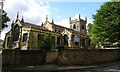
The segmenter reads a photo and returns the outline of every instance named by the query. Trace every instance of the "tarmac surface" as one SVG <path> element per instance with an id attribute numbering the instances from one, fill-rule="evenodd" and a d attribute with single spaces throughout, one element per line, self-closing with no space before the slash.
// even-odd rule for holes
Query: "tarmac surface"
<path id="1" fill-rule="evenodd" d="M 29 66 L 15 67 L 17 66 L 7 67 L 9 66 L 3 67 L 5 68 L 1 71 L 4 72 L 120 72 L 120 62 L 109 62 L 105 63 L 93 65 L 89 65 L 79 66 L 64 66 L 52 65 L 48 65 L 34 66 Z"/>

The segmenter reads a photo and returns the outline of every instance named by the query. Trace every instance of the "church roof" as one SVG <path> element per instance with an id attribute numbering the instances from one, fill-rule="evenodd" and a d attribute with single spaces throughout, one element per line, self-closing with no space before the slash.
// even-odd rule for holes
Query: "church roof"
<path id="1" fill-rule="evenodd" d="M 47 30 L 48 32 L 48 29 L 42 26 L 33 24 L 32 23 L 24 22 L 23 24 L 22 22 L 22 27 L 29 28 L 31 27 L 35 29 L 42 30 L 40 29 L 44 30 Z"/>

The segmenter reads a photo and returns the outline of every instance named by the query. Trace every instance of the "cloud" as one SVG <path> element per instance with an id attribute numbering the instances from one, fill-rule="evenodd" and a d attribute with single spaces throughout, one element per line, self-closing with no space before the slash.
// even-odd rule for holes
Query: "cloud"
<path id="1" fill-rule="evenodd" d="M 60 14 L 59 16 L 58 14 L 57 18 L 61 18 Z"/>
<path id="2" fill-rule="evenodd" d="M 69 28 L 70 28 L 69 19 L 62 19 L 62 20 L 58 22 L 54 22 L 57 24 L 61 26 L 63 26 Z"/>
<path id="3" fill-rule="evenodd" d="M 5 33 L 9 31 L 10 29 L 11 24 L 12 20 L 15 20 L 16 18 L 16 14 L 18 11 L 20 15 L 19 16 L 20 20 L 23 15 L 25 21 L 28 22 L 39 25 L 41 25 L 41 23 L 45 21 L 46 15 L 50 15 L 49 16 L 51 15 L 50 9 L 52 8 L 50 7 L 48 2 L 43 2 L 39 0 L 21 0 L 23 1 L 19 0 L 5 0 L 4 5 L 4 10 L 8 13 L 8 17 L 9 16 L 11 20 L 8 24 L 8 28 L 4 29 L 4 31 L 2 33 L 2 37 L 0 38 L 4 39 Z"/>
<path id="4" fill-rule="evenodd" d="M 6 0 L 4 4 L 4 8 L 8 13 L 8 14 L 11 18 L 12 19 L 14 20 L 15 18 L 16 13 L 19 12 L 20 12 L 21 15 L 19 16 L 24 16 L 24 19 L 29 22 L 37 24 L 45 20 L 45 16 L 48 15 L 50 15 L 51 11 L 50 13 L 50 7 L 48 2 L 43 2 L 36 0 L 28 0 L 30 1 L 26 0 L 22 0 L 24 1 L 18 0 Z"/>

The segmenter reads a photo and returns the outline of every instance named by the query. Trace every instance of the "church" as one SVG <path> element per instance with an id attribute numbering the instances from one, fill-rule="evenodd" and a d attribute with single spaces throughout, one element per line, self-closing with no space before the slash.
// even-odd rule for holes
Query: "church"
<path id="1" fill-rule="evenodd" d="M 55 24 L 53 18 L 52 21 L 48 21 L 48 17 L 46 15 L 46 21 L 43 23 L 42 21 L 41 25 L 37 25 L 32 23 L 25 22 L 23 16 L 22 19 L 19 19 L 19 13 L 17 13 L 17 15 L 16 20 L 12 22 L 11 26 L 11 30 L 8 32 L 6 34 L 3 46 L 4 49 L 15 49 L 19 48 L 21 50 L 39 50 L 39 46 L 38 41 L 42 39 L 45 35 L 48 35 L 54 38 L 54 43 L 53 47 L 56 48 L 60 45 L 63 44 L 64 47 L 67 48 L 71 49 L 82 48 L 89 48 L 90 46 L 90 38 L 88 34 L 87 36 L 87 31 L 86 27 L 87 21 L 87 16 L 84 20 L 82 19 L 81 18 L 79 13 L 79 18 L 77 19 L 71 20 L 71 16 L 69 19 L 69 22 L 70 28 L 65 27 Z"/>

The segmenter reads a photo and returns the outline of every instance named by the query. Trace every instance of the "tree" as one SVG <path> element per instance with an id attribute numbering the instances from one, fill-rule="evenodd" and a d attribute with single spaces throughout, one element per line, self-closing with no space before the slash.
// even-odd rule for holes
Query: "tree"
<path id="1" fill-rule="evenodd" d="M 119 2 L 120 0 L 110 0 L 110 2 Z"/>
<path id="2" fill-rule="evenodd" d="M 45 35 L 38 43 L 41 49 L 43 46 L 46 50 L 50 50 L 52 47 L 54 43 L 54 39 L 50 36 L 49 35 Z"/>
<path id="3" fill-rule="evenodd" d="M 41 64 L 45 64 L 46 62 L 46 60 L 47 52 L 50 51 L 54 43 L 54 41 L 53 37 L 49 36 L 50 35 L 45 35 L 38 43 L 39 47 L 40 45 L 40 51 L 42 52 L 40 52 L 42 60 L 41 59 Z"/>
<path id="4" fill-rule="evenodd" d="M 11 20 L 10 19 L 7 15 L 6 11 L 3 10 L 2 19 L 2 30 L 7 27 L 8 27 L 7 22 Z"/>
<path id="5" fill-rule="evenodd" d="M 90 35 L 90 31 L 92 27 L 92 25 L 94 24 L 90 23 L 87 25 L 88 35 Z"/>
<path id="6" fill-rule="evenodd" d="M 103 46 L 112 46 L 117 45 L 115 46 L 120 46 L 120 36 L 119 38 L 120 34 L 120 1 L 118 2 L 107 2 L 103 4 L 99 10 L 96 11 L 98 12 L 94 15 L 93 16 L 94 22 L 93 20 L 93 25 L 91 29 L 91 31 L 90 31 L 92 36 L 91 37 L 92 43 L 97 45 L 100 46 L 100 45 Z"/>

